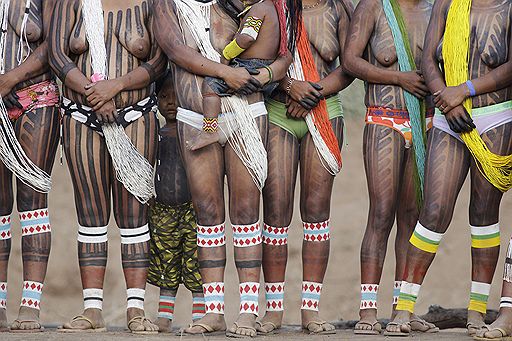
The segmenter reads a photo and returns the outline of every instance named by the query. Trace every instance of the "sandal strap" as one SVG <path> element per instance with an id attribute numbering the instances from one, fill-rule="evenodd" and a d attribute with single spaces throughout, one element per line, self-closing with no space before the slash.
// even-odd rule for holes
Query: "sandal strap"
<path id="1" fill-rule="evenodd" d="M 198 327 L 204 328 L 207 333 L 211 333 L 215 331 L 212 327 L 206 324 L 200 323 L 194 323 L 190 325 L 189 328 Z"/>
<path id="2" fill-rule="evenodd" d="M 129 320 L 128 322 L 128 326 L 129 326 L 133 323 L 140 323 L 142 326 L 144 322 L 152 322 L 149 319 L 144 316 L 135 316 L 135 317 Z"/>
<path id="3" fill-rule="evenodd" d="M 81 321 L 85 321 L 89 323 L 91 327 L 91 329 L 96 329 L 97 326 L 95 326 L 92 320 L 83 315 L 78 315 L 74 317 L 73 317 L 70 323 Z"/>
<path id="4" fill-rule="evenodd" d="M 256 332 L 256 329 L 254 327 L 248 326 L 241 326 L 237 324 L 239 323 L 235 322 L 233 324 L 236 328 L 237 330 L 242 328 L 245 329 L 246 329 Z"/>

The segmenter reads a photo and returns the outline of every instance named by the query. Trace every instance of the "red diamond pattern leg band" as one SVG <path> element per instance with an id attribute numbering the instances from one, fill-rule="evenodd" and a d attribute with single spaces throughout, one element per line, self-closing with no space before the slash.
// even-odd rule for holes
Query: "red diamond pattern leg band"
<path id="1" fill-rule="evenodd" d="M 313 223 L 303 222 L 304 238 L 305 241 L 314 242 L 319 242 L 328 241 L 330 238 L 330 229 L 329 220 L 323 222 Z"/>

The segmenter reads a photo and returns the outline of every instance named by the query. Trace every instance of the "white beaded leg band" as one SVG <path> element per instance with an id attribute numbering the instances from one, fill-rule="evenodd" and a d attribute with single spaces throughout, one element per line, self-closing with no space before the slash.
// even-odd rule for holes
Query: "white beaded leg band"
<path id="1" fill-rule="evenodd" d="M 266 311 L 284 311 L 284 294 L 285 282 L 277 282 L 275 283 L 265 283 Z"/>
<path id="2" fill-rule="evenodd" d="M 330 229 L 329 220 L 325 220 L 327 221 L 314 223 L 303 222 L 303 227 L 304 235 L 303 237 L 305 241 L 314 242 L 319 242 L 328 241 L 330 238 Z"/>
<path id="3" fill-rule="evenodd" d="M 22 236 L 26 236 L 43 233 L 51 232 L 51 228 L 48 210 L 47 208 L 43 208 L 35 210 L 22 212 L 19 212 L 20 222 L 21 224 Z"/>
<path id="4" fill-rule="evenodd" d="M 144 225 L 144 226 L 136 228 L 120 228 L 121 244 L 133 244 L 147 242 L 150 238 L 150 234 L 148 224 Z"/>
<path id="5" fill-rule="evenodd" d="M 79 225 L 78 232 L 78 236 L 77 238 L 78 242 L 91 244 L 104 243 L 108 241 L 107 230 L 107 226 L 99 227 L 87 227 Z"/>
<path id="6" fill-rule="evenodd" d="M 396 305 L 398 302 L 398 298 L 399 298 L 402 281 L 394 281 L 393 292 L 393 305 Z"/>
<path id="7" fill-rule="evenodd" d="M 42 283 L 30 281 L 23 281 L 23 289 L 22 293 L 21 306 L 27 307 L 35 309 L 40 310 L 40 304 L 43 287 Z"/>
<path id="8" fill-rule="evenodd" d="M 198 247 L 208 247 L 206 248 L 215 247 L 219 247 L 225 245 L 226 241 L 225 232 L 225 223 L 221 223 L 223 224 L 212 226 L 203 226 L 197 225 L 197 243 Z"/>
<path id="9" fill-rule="evenodd" d="M 361 284 L 361 297 L 360 308 L 361 310 L 368 309 L 377 309 L 377 298 L 379 285 L 377 284 Z"/>
<path id="10" fill-rule="evenodd" d="M 224 282 L 212 282 L 203 284 L 203 290 L 205 302 L 205 310 L 206 314 L 210 313 L 217 314 L 224 314 Z"/>
<path id="11" fill-rule="evenodd" d="M 130 288 L 128 289 L 127 290 L 127 308 L 133 308 L 144 309 L 145 289 L 135 288 Z"/>
<path id="12" fill-rule="evenodd" d="M 84 310 L 89 309 L 97 309 L 102 310 L 103 298 L 103 289 L 93 288 L 88 288 L 83 290 L 84 308 Z"/>
<path id="13" fill-rule="evenodd" d="M 7 305 L 7 282 L 0 282 L 0 309 L 6 309 Z"/>
<path id="14" fill-rule="evenodd" d="M 319 305 L 323 283 L 310 282 L 308 281 L 303 281 L 302 287 L 302 291 L 301 310 L 308 310 L 319 311 Z"/>
<path id="15" fill-rule="evenodd" d="M 10 215 L 6 215 L 8 216 L 0 216 L 0 240 L 6 240 L 11 238 L 11 220 Z"/>
<path id="16" fill-rule="evenodd" d="M 501 297 L 500 302 L 500 308 L 512 308 L 512 297 Z"/>
<path id="17" fill-rule="evenodd" d="M 260 284 L 256 282 L 244 282 L 239 284 L 240 302 L 240 314 L 245 313 L 249 313 L 258 316 L 259 310 L 258 300 Z"/>
<path id="18" fill-rule="evenodd" d="M 262 236 L 263 242 L 264 244 L 274 246 L 282 246 L 287 244 L 288 235 L 289 227 L 273 227 L 269 225 L 264 224 Z"/>
<path id="19" fill-rule="evenodd" d="M 236 247 L 248 247 L 260 245 L 262 241 L 262 233 L 259 222 L 248 225 L 232 225 L 233 233 L 233 245 Z"/>

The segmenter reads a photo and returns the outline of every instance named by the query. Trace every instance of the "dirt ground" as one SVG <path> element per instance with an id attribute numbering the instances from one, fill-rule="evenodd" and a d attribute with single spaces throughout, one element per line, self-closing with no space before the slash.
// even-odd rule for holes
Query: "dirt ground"
<path id="1" fill-rule="evenodd" d="M 366 223 L 368 200 L 362 157 L 362 132 L 364 124 L 363 94 L 362 83 L 357 83 L 343 94 L 347 125 L 348 145 L 343 148 L 344 168 L 335 181 L 331 215 L 332 233 L 331 256 L 324 287 L 321 304 L 321 314 L 324 319 L 332 321 L 342 318 L 352 320 L 358 318 L 359 294 L 359 250 Z M 66 166 L 60 166 L 57 159 L 53 174 L 54 187 L 50 197 L 50 207 L 53 235 L 53 244 L 43 298 L 41 315 L 43 323 L 50 325 L 58 325 L 81 313 L 83 307 L 76 246 L 77 224 L 71 182 Z M 451 226 L 443 240 L 437 256 L 424 283 L 417 306 L 417 313 L 425 313 L 430 304 L 440 304 L 445 307 L 464 307 L 468 304 L 470 281 L 470 232 L 468 220 L 468 209 L 469 187 L 467 182 L 460 195 Z M 126 297 L 124 280 L 121 269 L 119 234 L 112 218 L 109 231 L 109 259 L 105 285 L 104 316 L 108 326 L 124 326 Z M 289 325 L 297 325 L 300 321 L 301 253 L 300 249 L 302 232 L 297 200 L 289 243 L 289 263 L 287 271 L 286 311 L 284 322 Z M 19 222 L 17 216 L 13 214 L 13 244 L 9 272 L 9 288 L 8 317 L 12 321 L 16 316 L 21 293 L 21 263 Z M 512 230 L 512 197 L 507 193 L 501 205 L 502 253 L 490 296 L 489 307 L 495 309 L 498 307 L 503 258 Z M 394 235 L 392 233 L 379 295 L 380 317 L 388 317 L 391 307 L 394 263 L 393 248 Z M 226 274 L 226 316 L 228 323 L 233 321 L 238 309 L 238 288 L 231 247 L 228 247 L 228 264 Z M 175 325 L 184 326 L 191 321 L 191 296 L 183 287 L 178 294 Z M 156 315 L 158 294 L 154 287 L 148 286 L 146 306 L 148 316 L 153 319 Z M 437 338 L 454 339 L 462 334 L 458 331 L 442 332 Z M 10 335 L 9 340 L 31 340 L 39 337 Z M 351 333 L 340 332 L 335 339 L 355 339 Z M 65 339 L 59 334 L 49 332 L 48 337 L 55 340 Z M 126 334 L 108 334 L 111 339 L 124 338 Z M 431 340 L 425 336 L 420 336 L 420 340 Z M 306 338 L 296 334 L 292 335 L 296 338 Z M 86 337 L 73 337 L 78 340 Z M 263 304 L 263 293 L 260 298 Z"/>

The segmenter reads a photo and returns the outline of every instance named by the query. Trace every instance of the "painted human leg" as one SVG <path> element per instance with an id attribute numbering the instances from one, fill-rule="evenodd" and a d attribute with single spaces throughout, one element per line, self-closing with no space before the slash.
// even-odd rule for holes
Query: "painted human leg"
<path id="1" fill-rule="evenodd" d="M 379 125 L 366 125 L 364 132 L 364 157 L 370 204 L 366 229 L 361 247 L 361 289 L 360 320 L 355 329 L 355 333 L 368 334 L 379 334 L 381 327 L 377 320 L 377 297 L 387 246 L 388 239 L 395 219 L 402 180 L 407 172 L 403 172 L 405 161 L 405 140 L 399 133 L 391 128 Z M 401 228 L 396 242 L 401 242 L 402 230 Z M 407 188 L 405 183 L 401 189 Z"/>
<path id="2" fill-rule="evenodd" d="M 123 270 L 127 289 L 127 325 L 132 333 L 149 334 L 158 333 L 158 327 L 145 317 L 144 309 L 145 289 L 149 263 L 149 241 L 150 237 L 148 223 L 148 206 L 141 203 L 125 189 L 124 185 L 117 180 L 112 173 L 113 185 L 113 210 L 115 219 L 120 231 L 121 239 L 121 254 Z M 151 164 L 155 164 L 158 130 L 156 117 L 152 112 L 131 124 L 125 129 L 127 135 L 137 149 Z"/>
<path id="3" fill-rule="evenodd" d="M 468 324 L 471 323 L 477 327 L 482 326 L 485 315 L 488 291 L 493 278 L 499 254 L 500 239 L 499 234 L 499 207 L 503 193 L 487 182 L 478 170 L 476 165 L 472 161 L 471 170 L 471 182 L 470 221 L 472 228 L 472 287 L 468 315 Z M 497 320 L 488 328 L 474 331 L 482 336 L 493 338 L 501 337 L 503 331 L 510 336 L 512 332 L 512 292 L 510 284 L 512 280 L 512 267 L 508 260 L 512 255 L 512 250 L 509 245 L 505 267 L 505 273 L 502 292 L 502 301 L 500 305 L 500 313 Z M 512 123 L 495 128 L 481 136 L 492 151 L 501 155 L 509 155 L 512 151 Z M 480 289 L 479 293 L 476 289 Z"/>
<path id="4" fill-rule="evenodd" d="M 7 282 L 8 266 L 11 247 L 11 217 L 13 202 L 12 173 L 5 167 L 3 163 L 0 163 L 0 186 L 3 190 L 0 199 L 0 331 L 7 331 L 9 328 L 6 311 L 7 303 Z"/>
<path id="5" fill-rule="evenodd" d="M 240 307 L 239 316 L 236 321 L 227 331 L 227 336 L 247 336 L 252 337 L 256 336 L 256 320 L 259 314 L 258 300 L 262 257 L 262 230 L 259 219 L 260 192 L 249 173 L 230 145 L 226 145 L 225 151 L 226 169 L 229 192 L 229 211 L 233 232 L 234 257 L 239 279 Z M 256 119 L 264 145 L 265 144 L 268 128 L 268 121 L 266 116 L 261 116 Z"/>
<path id="6" fill-rule="evenodd" d="M 425 180 L 424 203 L 419 220 L 411 237 L 407 255 L 407 260 L 398 303 L 396 307 L 397 313 L 394 319 L 386 328 L 386 334 L 393 336 L 411 332 L 410 323 L 418 293 L 429 266 L 433 260 L 440 242 L 452 218 L 455 202 L 469 169 L 470 157 L 468 150 L 462 143 L 444 132 L 434 128 L 431 132 L 428 139 Z"/>
<path id="7" fill-rule="evenodd" d="M 224 193 L 224 163 L 223 148 L 218 144 L 213 144 L 192 152 L 186 147 L 186 143 L 194 134 L 194 128 L 178 121 L 178 133 L 182 157 L 186 168 L 187 177 L 198 221 L 197 231 L 198 255 L 199 265 L 202 279 L 205 302 L 205 316 L 194 323 L 191 327 L 184 330 L 186 333 L 193 334 L 209 333 L 219 331 L 224 331 L 226 327 L 224 316 L 224 271 L 226 263 Z"/>
<path id="8" fill-rule="evenodd" d="M 288 252 L 287 242 L 288 238 L 288 230 L 291 222 L 293 211 L 293 202 L 299 159 L 299 143 L 296 137 L 283 129 L 273 124 L 269 124 L 269 133 L 267 146 L 268 164 L 268 175 L 263 192 L 264 220 L 263 233 L 263 243 L 262 248 L 263 252 L 262 261 L 265 286 L 266 312 L 263 318 L 258 322 L 257 327 L 258 332 L 267 334 L 281 327 L 284 309 L 284 301 L 285 275 Z"/>
<path id="9" fill-rule="evenodd" d="M 327 268 L 330 246 L 330 203 L 334 178 L 324 167 L 319 157 L 310 134 L 307 134 L 301 142 L 300 157 L 300 178 L 301 184 L 300 207 L 304 233 L 302 251 L 303 275 L 301 309 L 302 326 L 305 331 L 312 333 L 330 334 L 335 332 L 333 325 L 327 323 L 319 317 L 319 305 L 323 280 Z M 338 140 L 340 149 L 343 141 L 343 118 L 339 117 L 331 120 L 332 127 Z"/>
<path id="10" fill-rule="evenodd" d="M 203 129 L 195 134 L 198 136 L 193 137 L 187 146 L 193 151 L 200 149 L 208 145 L 219 141 L 218 118 L 221 112 L 221 99 L 210 87 L 207 81 L 204 81 L 202 86 L 203 106 Z"/>
<path id="11" fill-rule="evenodd" d="M 51 228 L 48 210 L 47 194 L 43 194 L 35 191 L 20 181 L 17 181 L 17 203 L 22 232 L 23 284 L 22 298 L 18 316 L 10 327 L 12 331 L 39 331 L 44 330 L 39 322 L 40 302 L 50 252 L 51 240 Z M 46 107 L 31 112 L 27 112 L 18 119 L 15 124 L 16 135 L 27 156 L 39 167 L 50 174 L 53 166 L 59 138 L 59 115 L 56 107 Z"/>
<path id="12" fill-rule="evenodd" d="M 73 185 L 78 221 L 78 256 L 83 290 L 84 308 L 83 313 L 75 317 L 69 322 L 63 325 L 62 331 L 105 330 L 105 323 L 102 316 L 103 288 L 108 246 L 107 229 L 111 207 L 111 179 L 110 174 L 112 166 L 104 140 L 100 135 L 69 116 L 63 116 L 63 139 L 66 158 Z"/>

